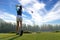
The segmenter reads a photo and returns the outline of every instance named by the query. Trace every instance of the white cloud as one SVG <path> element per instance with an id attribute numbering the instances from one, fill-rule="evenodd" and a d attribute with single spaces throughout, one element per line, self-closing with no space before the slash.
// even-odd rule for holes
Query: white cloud
<path id="1" fill-rule="evenodd" d="M 31 19 L 27 19 L 25 15 L 23 13 L 23 23 L 30 24 L 31 25 L 35 24 L 39 25 L 43 23 L 45 23 L 51 21 L 57 20 L 60 19 L 60 2 L 57 2 L 55 6 L 54 4 L 53 10 L 52 8 L 49 12 L 45 10 L 47 9 L 43 8 L 45 7 L 45 4 L 44 3 L 40 3 L 36 0 L 20 0 L 22 1 L 18 0 L 24 7 L 23 10 L 24 11 L 28 12 L 32 17 Z M 1 18 L 8 22 L 16 22 L 16 16 L 8 13 L 6 12 L 4 12 L 0 11 L 0 18 Z M 46 13 L 46 15 L 42 16 L 41 15 L 43 14 Z M 28 4 L 29 4 L 31 3 L 31 5 L 29 7 Z M 40 9 L 44 10 L 44 12 L 39 10 L 42 10 Z M 33 14 L 32 12 L 33 10 Z M 27 6 L 26 7 L 26 5 L 27 5 Z M 2 14 L 1 15 L 1 13 L 2 13 Z"/>
<path id="2" fill-rule="evenodd" d="M 2 11 L 0 11 L 0 18 L 7 22 L 16 23 L 15 20 L 16 22 L 16 16 L 6 12 Z"/>
<path id="3" fill-rule="evenodd" d="M 38 1 L 36 0 L 18 0 L 20 4 L 22 4 L 24 6 L 29 5 L 27 4 L 32 4 Z"/>
<path id="4" fill-rule="evenodd" d="M 26 24 L 33 25 L 33 24 L 32 20 L 24 19 L 23 18 L 23 23 Z"/>
<path id="5" fill-rule="evenodd" d="M 40 24 L 42 20 L 42 17 L 40 16 L 41 12 L 40 14 L 38 13 L 40 9 L 44 8 L 45 6 L 45 4 L 44 3 L 40 3 L 36 0 L 18 0 L 22 5 L 23 7 L 24 5 L 25 11 L 30 12 L 28 13 L 32 16 L 32 19 L 30 20 L 32 24 L 32 21 L 31 20 L 33 20 L 35 24 Z M 33 11 L 33 15 L 31 12 L 31 11 Z M 27 5 L 30 4 L 32 5 Z M 27 10 L 28 10 L 29 11 L 27 11 Z M 26 20 L 27 20 L 27 19 L 26 18 Z M 39 20 L 38 21 L 38 19 L 39 19 Z"/>
<path id="6" fill-rule="evenodd" d="M 60 14 L 59 13 L 51 12 L 45 16 L 44 17 L 44 22 L 47 22 L 60 19 Z"/>
<path id="7" fill-rule="evenodd" d="M 60 10 L 60 1 L 58 1 L 55 5 L 51 11 L 56 11 Z"/>
<path id="8" fill-rule="evenodd" d="M 1 11 L 0 12 L 0 18 L 9 23 L 11 22 L 12 23 L 16 23 L 16 16 L 7 12 Z M 29 20 L 24 17 L 26 17 L 23 13 L 22 17 L 23 15 L 23 23 L 32 25 L 34 23 L 30 21 L 32 21 L 33 20 Z"/>
<path id="9" fill-rule="evenodd" d="M 32 16 L 32 19 L 31 20 L 33 20 L 35 22 L 35 24 L 39 24 L 40 25 L 41 23 L 46 23 L 46 22 L 53 21 L 53 20 L 57 20 L 60 19 L 60 14 L 59 13 L 60 13 L 60 2 L 57 2 L 56 5 L 54 5 L 53 9 L 48 12 L 48 11 L 46 11 L 46 9 L 44 8 L 45 7 L 45 4 L 44 3 L 40 3 L 37 0 L 34 0 L 32 1 L 32 0 L 30 0 L 28 1 L 28 0 L 26 0 L 24 1 L 24 0 L 19 1 L 24 6 L 24 5 L 27 12 L 29 12 L 30 15 Z M 45 11 L 46 15 L 42 16 L 41 15 L 44 14 Z M 39 11 L 40 10 L 43 9 L 44 11 Z M 31 6 L 28 5 L 28 4 L 31 4 Z M 30 12 L 33 11 L 33 14 Z M 21 1 L 22 1 L 22 2 Z M 27 10 L 28 10 L 28 11 Z M 32 22 L 32 21 L 31 22 Z"/>
<path id="10" fill-rule="evenodd" d="M 44 3 L 40 3 L 38 2 L 34 4 L 33 7 L 36 11 L 37 10 L 44 8 L 45 4 Z"/>
<path id="11" fill-rule="evenodd" d="M 49 13 L 48 11 L 46 16 L 44 16 L 44 22 L 52 21 L 56 20 L 60 20 L 60 2 L 57 2 L 56 4 L 50 12 Z"/>
<path id="12" fill-rule="evenodd" d="M 18 0 L 21 4 L 22 2 L 22 6 L 23 5 L 27 4 L 31 2 L 31 0 Z"/>

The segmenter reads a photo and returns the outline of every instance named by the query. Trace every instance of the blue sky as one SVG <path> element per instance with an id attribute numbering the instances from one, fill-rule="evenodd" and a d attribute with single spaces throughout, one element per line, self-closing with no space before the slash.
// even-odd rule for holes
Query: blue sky
<path id="1" fill-rule="evenodd" d="M 23 13 L 22 12 L 23 19 L 23 23 L 30 24 L 30 25 L 37 24 L 38 25 L 46 23 L 44 24 L 48 23 L 49 24 L 60 24 L 60 0 L 0 0 L 0 18 L 6 21 L 7 22 L 17 23 L 16 22 L 16 14 L 17 14 L 16 10 L 16 6 L 17 4 L 21 4 L 23 7 L 23 11 L 22 9 Z M 33 14 L 30 12 L 33 11 Z"/>

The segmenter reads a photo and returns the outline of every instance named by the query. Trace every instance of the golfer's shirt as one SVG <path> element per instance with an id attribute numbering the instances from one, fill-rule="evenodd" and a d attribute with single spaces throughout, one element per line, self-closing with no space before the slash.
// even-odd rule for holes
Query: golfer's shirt
<path id="1" fill-rule="evenodd" d="M 17 21 L 22 21 L 22 6 L 18 6 L 20 7 L 17 7 Z"/>
<path id="2" fill-rule="evenodd" d="M 22 16 L 22 6 L 18 6 L 20 7 L 17 7 L 17 15 L 18 15 Z"/>

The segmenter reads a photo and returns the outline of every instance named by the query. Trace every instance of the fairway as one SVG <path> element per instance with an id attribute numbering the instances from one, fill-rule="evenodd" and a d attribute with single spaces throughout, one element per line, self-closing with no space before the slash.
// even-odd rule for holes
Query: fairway
<path id="1" fill-rule="evenodd" d="M 21 36 L 21 37 L 12 33 L 0 33 L 0 40 L 60 40 L 60 33 L 47 32 L 42 33 L 44 32 L 40 33 L 37 33 L 33 34 L 35 33 L 31 34 L 23 34 L 23 36 Z"/>

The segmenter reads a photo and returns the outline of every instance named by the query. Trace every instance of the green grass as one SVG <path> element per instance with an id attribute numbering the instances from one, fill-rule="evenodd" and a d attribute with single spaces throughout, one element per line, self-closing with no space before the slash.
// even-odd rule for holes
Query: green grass
<path id="1" fill-rule="evenodd" d="M 41 33 L 37 33 L 33 34 L 35 33 L 31 34 L 23 34 L 23 36 L 19 37 L 21 36 L 10 33 L 0 33 L 0 40 L 60 40 L 60 33 L 47 32 L 43 32 Z"/>

